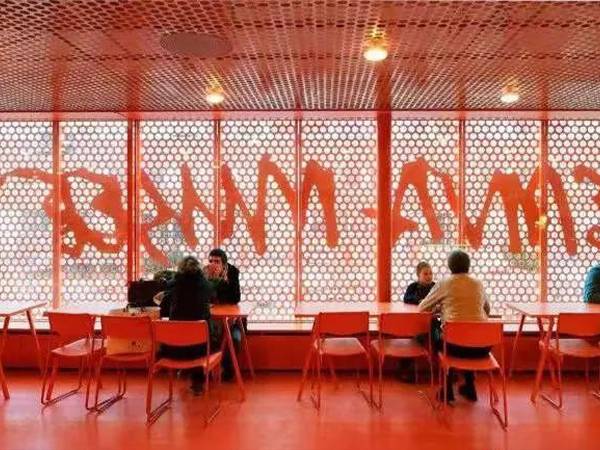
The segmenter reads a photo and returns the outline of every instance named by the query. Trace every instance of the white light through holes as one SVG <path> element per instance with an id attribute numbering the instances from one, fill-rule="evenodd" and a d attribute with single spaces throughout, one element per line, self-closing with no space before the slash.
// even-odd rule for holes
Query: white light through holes
<path id="1" fill-rule="evenodd" d="M 223 240 L 221 246 L 227 252 L 231 262 L 239 268 L 242 301 L 255 304 L 251 320 L 291 320 L 293 316 L 296 277 L 295 270 L 295 229 L 292 211 L 278 185 L 272 175 L 267 178 L 266 189 L 265 226 L 266 252 L 258 254 L 246 222 L 237 208 L 232 236 Z M 259 161 L 267 155 L 280 169 L 292 189 L 296 189 L 294 122 L 290 120 L 275 121 L 271 120 L 243 121 L 223 121 L 221 134 L 222 140 L 221 159 L 232 171 L 236 186 L 252 214 L 256 213 L 258 205 Z M 221 219 L 225 221 L 225 192 L 221 189 Z"/>
<path id="2" fill-rule="evenodd" d="M 311 192 L 306 223 L 302 231 L 303 273 L 303 300 L 309 301 L 372 302 L 376 297 L 376 219 L 366 218 L 361 209 L 376 207 L 376 154 L 376 122 L 372 120 L 306 120 L 302 126 L 303 158 L 302 166 L 304 170 L 311 159 L 317 162 L 323 167 L 332 170 L 335 176 L 335 185 L 337 224 L 339 232 L 339 241 L 336 247 L 331 248 L 326 245 L 324 217 L 315 188 Z"/>
<path id="3" fill-rule="evenodd" d="M 427 177 L 427 192 L 431 197 L 439 224 L 443 232 L 443 238 L 438 242 L 433 242 L 431 233 L 415 188 L 411 187 L 404 194 L 401 211 L 402 216 L 418 223 L 418 231 L 401 233 L 392 250 L 392 301 L 402 301 L 405 289 L 412 282 L 416 280 L 416 264 L 422 260 L 431 264 L 434 274 L 434 280 L 439 280 L 448 273 L 446 261 L 448 252 L 454 248 L 457 235 L 457 220 L 444 193 L 441 179 L 430 173 Z M 457 156 L 458 122 L 453 121 L 395 120 L 392 124 L 392 206 L 396 199 L 396 191 L 401 179 L 402 169 L 423 159 L 434 169 L 449 175 L 456 189 L 458 185 L 458 165 Z M 394 221 L 394 211 L 392 211 L 392 221 Z"/>
<path id="4" fill-rule="evenodd" d="M 193 188 L 207 207 L 212 211 L 213 207 L 214 170 L 213 125 L 213 121 L 153 121 L 141 123 L 142 169 L 149 177 L 166 203 L 178 214 L 182 211 L 182 183 L 181 168 L 186 163 L 190 169 Z M 203 263 L 214 242 L 214 227 L 203 214 L 196 210 L 193 215 L 194 223 L 194 233 L 199 243 L 194 249 L 190 247 L 183 236 L 179 222 L 172 219 L 150 230 L 149 234 L 151 243 L 169 260 L 166 264 L 151 258 L 146 248 L 141 248 L 142 272 L 146 278 L 152 278 L 153 273 L 166 268 L 174 268 L 179 260 L 188 253 L 198 257 Z M 142 190 L 140 211 L 142 223 L 149 223 L 157 214 L 155 204 L 146 192 Z"/>
<path id="5" fill-rule="evenodd" d="M 2 281 L 0 285 L 0 301 L 28 301 L 33 300 L 50 301 L 52 293 L 52 228 L 51 219 L 41 207 L 45 198 L 51 194 L 51 185 L 35 179 L 11 176 L 7 178 L 0 187 L 0 266 L 3 270 Z M 0 146 L 2 157 L 0 161 L 0 175 L 4 175 L 18 168 L 37 169 L 51 174 L 52 169 L 52 126 L 50 122 L 0 122 Z M 21 320 L 22 316 L 17 316 L 14 320 Z M 39 308 L 36 313 L 41 314 Z"/>
<path id="6" fill-rule="evenodd" d="M 62 147 L 63 173 L 84 169 L 96 174 L 113 177 L 118 183 L 121 195 L 111 201 L 118 202 L 124 210 L 127 206 L 127 123 L 123 121 L 91 122 L 73 122 L 61 122 L 63 140 Z M 91 245 L 85 245 L 80 256 L 76 257 L 63 253 L 62 264 L 63 277 L 62 284 L 62 304 L 76 304 L 86 302 L 95 302 L 110 303 L 121 306 L 126 300 L 127 244 L 125 239 L 122 246 L 118 252 L 103 252 Z M 92 203 L 97 196 L 102 193 L 104 188 L 101 184 L 79 176 L 69 177 L 71 193 L 77 214 L 82 217 L 87 227 L 92 231 L 102 233 L 106 242 L 116 243 L 117 224 L 114 218 L 106 215 L 97 209 L 92 209 Z M 71 233 L 63 236 L 63 242 L 69 246 L 74 246 L 76 237 Z"/>
<path id="7" fill-rule="evenodd" d="M 599 249 L 590 244 L 586 239 L 586 233 L 594 226 L 600 225 L 600 210 L 592 198 L 599 194 L 599 187 L 588 180 L 580 183 L 575 180 L 574 171 L 576 166 L 583 165 L 600 174 L 600 121 L 549 121 L 548 148 L 550 164 L 558 173 L 562 181 L 573 220 L 577 250 L 577 254 L 569 256 L 565 243 L 565 231 L 561 224 L 557 205 L 558 195 L 549 188 L 548 216 L 548 302 L 578 302 L 582 300 L 584 276 L 591 266 L 599 262 Z"/>
<path id="8" fill-rule="evenodd" d="M 493 174 L 497 170 L 506 173 L 511 172 L 518 175 L 521 185 L 525 189 L 536 169 L 538 162 L 539 136 L 539 121 L 519 121 L 483 120 L 481 121 L 467 121 L 466 126 L 466 162 L 465 175 L 466 197 L 466 215 L 472 224 L 480 216 Z M 538 262 L 539 248 L 530 244 L 525 220 L 520 207 L 518 215 L 519 236 L 522 244 L 522 252 L 518 254 L 510 253 L 507 222 L 507 212 L 499 195 L 495 195 L 483 231 L 481 246 L 478 250 L 468 249 L 471 256 L 471 272 L 480 279 L 490 300 L 493 314 L 509 315 L 510 311 L 506 307 L 506 302 L 535 302 L 538 298 L 539 266 Z"/>

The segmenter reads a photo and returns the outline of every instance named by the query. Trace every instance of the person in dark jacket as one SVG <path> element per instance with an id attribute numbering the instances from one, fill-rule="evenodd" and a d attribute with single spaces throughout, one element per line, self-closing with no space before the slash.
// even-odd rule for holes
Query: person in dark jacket
<path id="1" fill-rule="evenodd" d="M 418 263 L 416 268 L 417 280 L 409 285 L 406 290 L 403 299 L 404 303 L 408 304 L 417 305 L 427 296 L 432 288 L 435 284 L 433 281 L 433 273 L 430 264 L 422 261 Z"/>
<path id="2" fill-rule="evenodd" d="M 425 298 L 434 285 L 432 269 L 429 263 L 422 261 L 417 264 L 416 271 L 417 281 L 409 284 L 405 291 L 403 299 L 404 303 L 414 305 L 418 305 L 421 300 Z M 399 362 L 398 369 L 398 376 L 403 382 L 411 383 L 415 383 L 414 360 L 402 358 Z M 440 325 L 434 322 L 432 328 Z M 433 320 L 436 321 L 435 317 Z"/>
<path id="3" fill-rule="evenodd" d="M 208 322 L 210 328 L 210 301 L 214 294 L 212 288 L 203 275 L 200 264 L 196 258 L 189 256 L 182 259 L 178 266 L 178 270 L 169 289 L 170 303 L 169 320 L 192 321 L 204 320 Z M 175 359 L 193 359 L 206 355 L 206 345 L 201 345 L 181 347 L 162 346 L 160 350 L 161 355 L 167 357 Z M 201 369 L 193 369 L 191 373 L 191 390 L 198 395 L 202 390 L 205 375 Z M 216 352 L 219 346 L 214 346 L 211 341 L 211 345 Z"/>
<path id="4" fill-rule="evenodd" d="M 205 277 L 211 282 L 215 291 L 215 304 L 238 304 L 240 300 L 239 270 L 233 265 L 229 263 L 226 253 L 221 249 L 212 249 L 209 255 L 209 264 L 203 268 Z"/>
<path id="5" fill-rule="evenodd" d="M 222 249 L 216 248 L 209 252 L 209 263 L 203 270 L 205 276 L 211 284 L 215 292 L 214 304 L 230 304 L 234 305 L 240 303 L 240 297 L 239 270 L 233 265 L 228 262 L 227 254 Z M 223 379 L 226 381 L 232 380 L 234 375 L 233 365 L 229 352 L 225 352 L 223 359 Z M 241 345 L 241 331 L 238 324 L 231 327 L 231 332 L 236 352 L 239 352 Z M 244 320 L 244 327 L 247 325 Z"/>
<path id="6" fill-rule="evenodd" d="M 584 302 L 589 303 L 600 303 L 600 264 L 597 264 L 589 268 L 584 283 L 583 294 L 583 298 Z"/>

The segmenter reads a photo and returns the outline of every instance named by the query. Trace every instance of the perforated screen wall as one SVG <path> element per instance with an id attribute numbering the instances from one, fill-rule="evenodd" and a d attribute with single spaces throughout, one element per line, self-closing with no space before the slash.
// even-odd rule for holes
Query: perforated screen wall
<path id="1" fill-rule="evenodd" d="M 419 261 L 426 261 L 431 265 L 434 273 L 434 280 L 438 280 L 447 274 L 446 256 L 457 241 L 457 220 L 446 194 L 446 186 L 450 183 L 450 188 L 456 190 L 458 185 L 458 122 L 454 121 L 394 120 L 392 127 L 392 240 L 393 246 L 392 301 L 402 301 L 406 286 L 416 280 L 416 266 Z"/>
<path id="2" fill-rule="evenodd" d="M 307 179 L 313 180 L 321 190 L 320 202 L 317 188 L 311 190 L 305 206 L 307 211 L 306 224 L 302 231 L 303 300 L 311 301 L 370 302 L 375 301 L 376 283 L 376 220 L 366 217 L 362 209 L 376 206 L 377 151 L 376 146 L 376 122 L 369 120 L 307 120 L 302 126 L 303 183 L 307 185 Z M 335 215 L 325 213 L 331 201 L 335 208 Z"/>
<path id="3" fill-rule="evenodd" d="M 88 302 L 104 302 L 118 304 L 126 303 L 127 235 L 126 208 L 127 202 L 127 150 L 127 122 L 63 122 L 61 129 L 62 137 L 63 183 L 62 187 L 64 208 L 62 214 L 63 232 L 62 289 L 62 303 L 67 304 L 78 304 Z"/>
<path id="4" fill-rule="evenodd" d="M 33 300 L 50 301 L 52 293 L 52 229 L 51 216 L 46 211 L 50 209 L 52 190 L 52 124 L 48 122 L 0 122 L 0 204 L 0 266 L 3 272 L 2 281 L 0 285 L 0 301 L 28 301 Z"/>

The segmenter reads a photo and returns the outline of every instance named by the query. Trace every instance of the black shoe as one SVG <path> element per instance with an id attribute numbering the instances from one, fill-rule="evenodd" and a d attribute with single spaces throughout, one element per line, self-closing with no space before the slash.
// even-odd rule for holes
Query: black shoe
<path id="1" fill-rule="evenodd" d="M 446 393 L 446 397 L 447 403 L 451 403 L 455 401 L 454 393 L 452 388 L 448 386 L 448 389 Z M 442 389 L 441 387 L 436 396 L 438 401 L 442 402 L 443 396 L 443 387 Z"/>
<path id="2" fill-rule="evenodd" d="M 478 399 L 476 389 L 474 384 L 464 384 L 460 386 L 459 386 L 458 390 L 460 395 L 466 399 L 472 402 L 477 402 Z"/>

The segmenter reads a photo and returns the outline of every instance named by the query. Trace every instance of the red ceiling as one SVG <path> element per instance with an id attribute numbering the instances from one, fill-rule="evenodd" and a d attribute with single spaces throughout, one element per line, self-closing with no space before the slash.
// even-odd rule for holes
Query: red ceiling
<path id="1" fill-rule="evenodd" d="M 495 110 L 507 108 L 498 100 L 502 85 L 514 79 L 518 83 L 523 99 L 510 109 L 531 110 L 600 110 L 600 2 L 397 2 L 370 0 L 207 1 L 145 0 L 132 1 L 68 0 L 17 0 L 0 2 L 0 111 L 198 111 L 210 109 L 204 99 L 204 91 L 211 78 L 219 79 L 227 95 L 224 110 L 369 110 L 389 107 L 395 110 Z M 217 60 L 171 54 L 160 46 L 161 35 L 185 31 L 215 34 L 231 41 L 233 52 Z M 362 42 L 375 26 L 385 31 L 390 41 L 390 58 L 377 66 L 361 57 Z"/>

